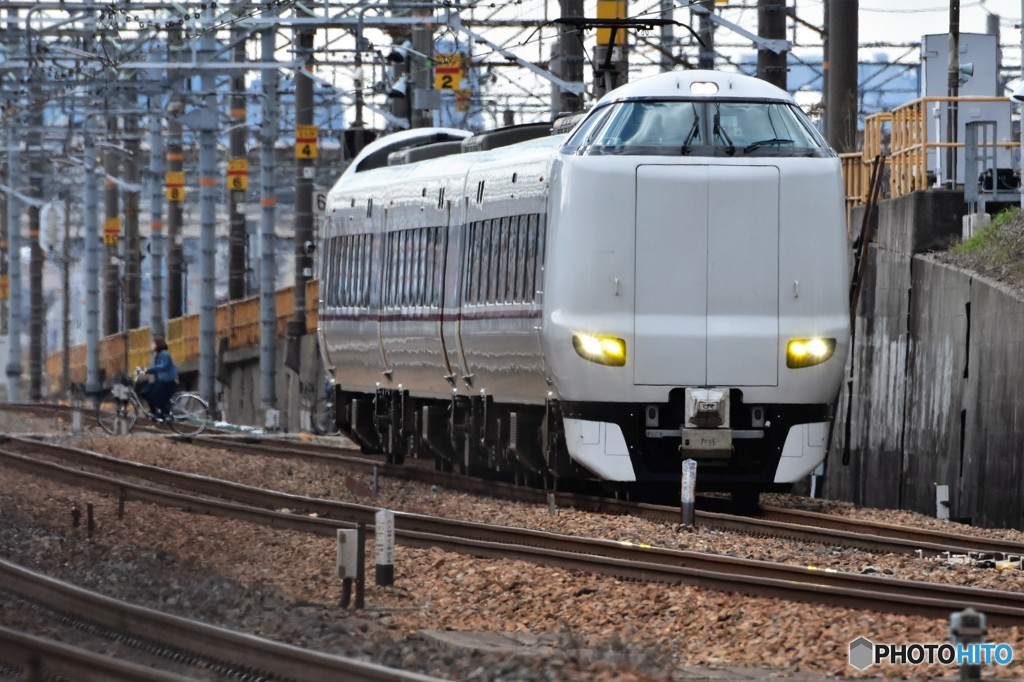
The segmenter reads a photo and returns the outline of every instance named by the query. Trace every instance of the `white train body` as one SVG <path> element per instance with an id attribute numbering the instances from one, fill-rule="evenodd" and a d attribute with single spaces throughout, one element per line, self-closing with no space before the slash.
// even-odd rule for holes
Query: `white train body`
<path id="1" fill-rule="evenodd" d="M 734 74 L 691 70 L 657 76 L 613 90 L 569 135 L 550 135 L 484 151 L 465 151 L 398 165 L 380 165 L 387 150 L 441 139 L 456 140 L 419 149 L 424 156 L 458 147 L 462 131 L 411 131 L 379 140 L 362 152 L 330 192 L 321 263 L 320 340 L 340 391 L 341 422 L 364 446 L 401 456 L 425 451 L 449 466 L 631 482 L 678 480 L 682 456 L 699 461 L 698 481 L 707 488 L 758 490 L 799 479 L 824 459 L 831 404 L 838 391 L 848 344 L 846 235 L 840 162 L 783 92 L 761 81 Z M 460 146 L 488 146 L 486 134 Z"/>

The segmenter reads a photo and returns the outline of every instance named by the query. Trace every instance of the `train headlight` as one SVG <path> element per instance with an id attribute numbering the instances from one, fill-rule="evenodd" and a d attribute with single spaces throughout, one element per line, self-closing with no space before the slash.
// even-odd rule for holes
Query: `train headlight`
<path id="1" fill-rule="evenodd" d="M 691 94 L 701 96 L 708 96 L 717 94 L 719 90 L 718 86 L 715 82 L 705 81 L 694 81 L 690 86 Z"/>
<path id="2" fill-rule="evenodd" d="M 836 345 L 836 339 L 810 338 L 808 339 L 796 339 L 790 340 L 787 346 L 787 366 L 791 368 L 798 368 L 807 367 L 822 363 L 831 358 L 834 353 Z"/>
<path id="3" fill-rule="evenodd" d="M 614 366 L 624 366 L 626 361 L 626 344 L 623 339 L 607 336 L 578 333 L 573 335 L 573 345 L 576 352 L 585 359 L 600 364 Z"/>

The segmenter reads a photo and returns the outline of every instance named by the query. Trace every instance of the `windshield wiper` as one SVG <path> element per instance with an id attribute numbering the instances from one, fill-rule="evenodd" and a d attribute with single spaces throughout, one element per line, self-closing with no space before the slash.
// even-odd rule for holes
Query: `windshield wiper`
<path id="1" fill-rule="evenodd" d="M 754 142 L 748 145 L 743 149 L 745 155 L 761 147 L 770 145 L 774 146 L 778 146 L 786 144 L 793 144 L 793 140 L 784 138 L 772 138 Z"/>
<path id="2" fill-rule="evenodd" d="M 731 139 L 720 125 L 720 114 L 718 110 L 718 106 L 716 103 L 716 112 L 714 116 L 714 127 L 713 131 L 714 139 L 718 139 L 719 137 L 725 140 L 727 144 L 726 153 L 730 156 L 734 155 L 735 151 L 735 146 Z"/>
<path id="3" fill-rule="evenodd" d="M 686 155 L 690 154 L 690 143 L 699 131 L 700 117 L 695 114 L 695 118 L 690 130 L 681 147 L 681 154 Z"/>

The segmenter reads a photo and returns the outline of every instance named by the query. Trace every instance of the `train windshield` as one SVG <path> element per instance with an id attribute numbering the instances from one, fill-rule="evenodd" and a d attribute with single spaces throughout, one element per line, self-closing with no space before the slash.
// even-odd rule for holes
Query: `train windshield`
<path id="1" fill-rule="evenodd" d="M 670 101 L 633 101 L 616 103 L 597 110 L 577 129 L 563 148 L 563 152 L 596 155 L 654 155 L 718 157 L 783 156 L 787 157 L 830 156 L 833 152 L 799 109 L 789 103 L 758 100 L 674 100 Z"/>

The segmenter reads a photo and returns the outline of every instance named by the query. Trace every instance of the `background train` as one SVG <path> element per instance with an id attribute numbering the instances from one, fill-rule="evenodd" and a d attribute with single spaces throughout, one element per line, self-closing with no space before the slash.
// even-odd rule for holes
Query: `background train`
<path id="1" fill-rule="evenodd" d="M 682 71 L 636 81 L 609 93 L 579 120 L 517 127 L 475 135 L 453 129 L 416 129 L 381 138 L 361 152 L 330 192 L 321 248 L 320 345 L 338 391 L 338 424 L 368 451 L 385 451 L 393 462 L 411 455 L 436 458 L 440 467 L 560 478 L 590 478 L 643 488 L 679 480 L 681 458 L 697 459 L 699 488 L 755 493 L 800 479 L 824 459 L 832 403 L 838 392 L 849 342 L 847 248 L 840 160 L 786 93 L 756 78 L 710 71 Z"/>

